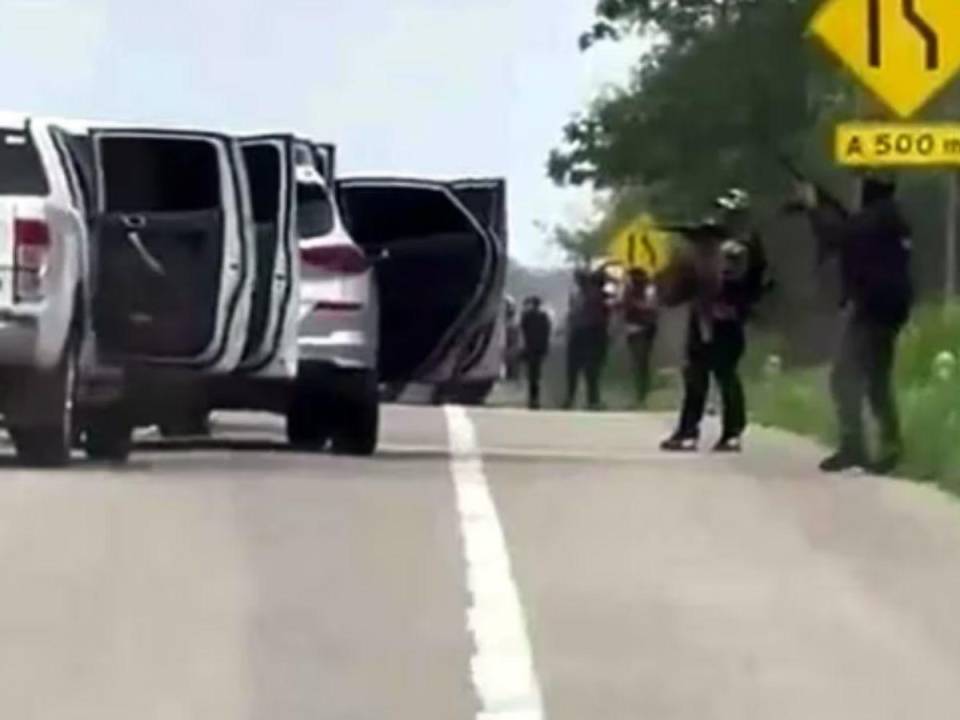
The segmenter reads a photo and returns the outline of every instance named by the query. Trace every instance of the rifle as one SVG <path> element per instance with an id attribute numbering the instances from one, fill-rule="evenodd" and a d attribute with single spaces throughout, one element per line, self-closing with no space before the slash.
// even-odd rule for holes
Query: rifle
<path id="1" fill-rule="evenodd" d="M 818 204 L 829 208 L 843 217 L 848 217 L 850 212 L 845 205 L 832 193 L 821 184 L 813 180 L 800 170 L 790 157 L 783 153 L 777 153 L 777 159 L 780 164 L 795 181 L 812 185 L 816 191 Z M 788 212 L 795 212 L 800 209 L 795 202 L 788 202 L 783 209 Z"/>
<path id="2" fill-rule="evenodd" d="M 660 227 L 665 232 L 683 236 L 694 243 L 712 241 L 718 242 L 728 239 L 729 234 L 726 228 L 721 224 L 714 221 L 704 221 L 697 223 L 681 223 L 667 224 Z"/>

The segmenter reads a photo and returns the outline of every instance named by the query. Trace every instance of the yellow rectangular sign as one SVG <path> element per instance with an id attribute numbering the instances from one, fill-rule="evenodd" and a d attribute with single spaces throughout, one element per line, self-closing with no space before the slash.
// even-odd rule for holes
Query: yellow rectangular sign
<path id="1" fill-rule="evenodd" d="M 839 165 L 855 167 L 917 167 L 960 166 L 960 123 L 931 123 L 927 124 L 903 123 L 845 123 L 838 125 L 835 135 L 835 158 Z"/>

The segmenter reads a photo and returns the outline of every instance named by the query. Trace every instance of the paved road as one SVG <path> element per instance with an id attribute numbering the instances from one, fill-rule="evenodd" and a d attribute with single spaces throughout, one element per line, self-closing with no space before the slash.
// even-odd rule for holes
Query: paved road
<path id="1" fill-rule="evenodd" d="M 667 458 L 649 451 L 667 423 L 658 417 L 470 412 L 393 408 L 387 411 L 384 452 L 367 461 L 296 454 L 283 449 L 279 423 L 269 418 L 228 417 L 221 431 L 232 439 L 194 447 L 146 445 L 126 470 L 83 465 L 61 473 L 31 473 L 3 463 L 0 479 L 0 717 L 22 720 L 266 719 L 410 720 L 759 719 L 956 718 L 960 699 L 960 507 L 930 487 L 861 477 L 825 479 L 809 473 L 817 450 L 781 434 L 759 433 L 741 458 Z"/>

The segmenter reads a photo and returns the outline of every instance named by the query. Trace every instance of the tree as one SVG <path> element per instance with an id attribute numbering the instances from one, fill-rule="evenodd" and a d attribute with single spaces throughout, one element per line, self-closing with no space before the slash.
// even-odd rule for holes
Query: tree
<path id="1" fill-rule="evenodd" d="M 601 97 L 564 127 L 564 142 L 548 159 L 548 174 L 559 184 L 590 184 L 600 189 L 645 186 L 652 208 L 669 214 L 696 212 L 723 187 L 736 183 L 760 192 L 782 188 L 786 180 L 776 162 L 777 153 L 807 136 L 832 102 L 849 103 L 849 91 L 817 60 L 803 34 L 811 2 L 718 0 L 600 0 L 597 23 L 580 43 L 586 47 L 599 38 L 618 37 L 627 32 L 643 32 L 658 38 L 652 50 L 640 60 L 629 86 Z"/>

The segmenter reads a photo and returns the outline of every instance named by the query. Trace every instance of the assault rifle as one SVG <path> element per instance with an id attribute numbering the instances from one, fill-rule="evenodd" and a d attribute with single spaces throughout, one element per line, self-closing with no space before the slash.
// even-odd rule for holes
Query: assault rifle
<path id="1" fill-rule="evenodd" d="M 844 217 L 848 217 L 850 213 L 845 204 L 821 184 L 812 179 L 800 170 L 790 157 L 780 152 L 776 158 L 780 164 L 796 182 L 812 185 L 816 191 L 818 204 L 829 208 Z M 805 210 L 797 201 L 790 201 L 784 207 L 784 212 L 799 212 Z"/>

